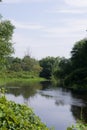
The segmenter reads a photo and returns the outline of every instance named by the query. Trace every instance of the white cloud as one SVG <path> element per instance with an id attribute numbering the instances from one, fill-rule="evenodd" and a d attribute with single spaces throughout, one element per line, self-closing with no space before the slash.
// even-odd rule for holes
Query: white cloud
<path id="1" fill-rule="evenodd" d="M 45 25 L 33 24 L 28 23 L 20 22 L 13 20 L 11 20 L 13 25 L 16 25 L 14 26 L 18 29 L 33 30 L 40 30 L 40 32 L 38 32 L 40 36 L 55 37 L 67 37 L 72 35 L 73 36 L 77 35 L 75 34 L 79 35 L 80 33 L 80 36 L 83 31 L 84 33 L 87 28 L 87 20 L 81 19 L 73 19 L 69 18 L 71 19 L 67 18 L 69 19 L 64 19 L 63 22 L 64 22 L 64 26 L 56 26 L 55 28 L 55 24 L 53 27 L 49 27 Z"/>
<path id="2" fill-rule="evenodd" d="M 38 24 L 33 24 L 20 22 L 13 20 L 11 20 L 12 24 L 17 28 L 24 29 L 34 30 L 38 30 L 43 29 L 43 26 L 42 26 Z"/>
<path id="3" fill-rule="evenodd" d="M 32 35 L 32 37 L 28 37 L 22 33 L 20 34 L 16 32 L 13 40 L 17 43 L 14 46 L 16 50 L 15 53 L 16 53 L 15 56 L 23 57 L 24 56 L 27 49 L 28 48 L 29 48 L 33 51 L 31 51 L 31 55 L 36 58 L 40 58 L 49 55 L 57 56 L 57 55 L 69 57 L 69 53 L 73 44 L 80 39 L 84 38 L 86 34 L 85 29 L 86 31 L 87 24 L 87 20 L 81 19 L 76 19 L 72 18 L 74 19 L 66 19 L 65 18 L 64 23 L 66 23 L 66 26 L 49 27 L 45 26 L 44 27 L 41 31 L 40 34 L 43 36 L 41 37 L 36 37 Z M 65 48 L 67 48 L 66 51 L 67 52 L 64 52 Z M 27 29 L 25 26 L 23 28 Z M 54 50 L 54 52 L 51 51 Z M 18 24 L 18 22 L 16 23 L 17 24 Z M 50 49 L 49 47 L 50 45 Z M 58 50 L 59 48 L 59 52 Z M 45 54 L 44 52 L 45 50 Z"/>
<path id="4" fill-rule="evenodd" d="M 21 2 L 21 0 L 4 0 L 3 3 L 17 3 Z"/>
<path id="5" fill-rule="evenodd" d="M 73 14 L 82 14 L 87 13 L 87 10 L 83 10 L 75 9 L 69 9 L 65 10 L 67 9 L 64 10 L 60 9 L 62 10 L 59 9 L 55 9 L 57 10 L 53 10 L 49 11 L 49 10 L 45 12 L 50 13 L 61 13 L 70 14 L 68 13 Z"/>
<path id="6" fill-rule="evenodd" d="M 12 3 L 10 4 L 15 3 L 26 3 L 39 2 L 47 2 L 51 0 L 3 0 L 3 3 Z"/>
<path id="7" fill-rule="evenodd" d="M 66 3 L 72 6 L 82 7 L 86 7 L 87 5 L 87 0 L 65 0 Z"/>
<path id="8" fill-rule="evenodd" d="M 52 27 L 43 29 L 45 33 L 44 37 L 54 38 L 52 37 L 57 38 L 55 37 L 59 38 L 57 37 L 66 38 L 64 37 L 68 38 L 71 37 L 72 38 L 76 38 L 77 36 L 78 40 L 80 38 L 84 38 L 86 35 L 87 24 L 87 20 L 83 19 L 68 19 L 70 18 L 63 20 L 64 24 L 64 26 L 60 26 L 54 27 L 56 26 Z"/>

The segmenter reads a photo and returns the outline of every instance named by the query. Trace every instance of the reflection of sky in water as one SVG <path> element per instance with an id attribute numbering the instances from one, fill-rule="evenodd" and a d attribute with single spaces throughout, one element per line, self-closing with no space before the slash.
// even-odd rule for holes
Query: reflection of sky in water
<path id="1" fill-rule="evenodd" d="M 16 97 L 15 95 L 11 94 L 6 94 L 7 99 L 10 100 L 17 102 L 15 103 L 23 104 L 25 99 L 24 99 L 22 95 L 20 95 Z"/>
<path id="2" fill-rule="evenodd" d="M 43 91 L 39 90 L 38 92 L 43 96 L 47 97 L 48 98 L 52 98 L 56 100 L 55 104 L 56 102 L 56 105 L 70 105 L 83 106 L 84 104 L 82 100 L 80 99 L 73 98 L 70 92 L 65 92 L 57 90 L 53 90 L 49 91 L 51 90 L 45 91 Z"/>
<path id="3" fill-rule="evenodd" d="M 74 119 L 70 110 L 71 107 L 68 104 L 63 106 L 60 105 L 60 106 L 55 105 L 55 99 L 49 98 L 48 99 L 45 97 L 40 96 L 42 95 L 37 95 L 37 98 L 34 98 L 33 101 L 30 101 L 30 106 L 31 106 L 36 109 L 34 109 L 36 114 L 41 117 L 42 121 L 46 123 L 47 121 L 47 125 L 50 126 L 55 126 L 56 130 L 65 130 L 66 127 L 72 124 L 73 121 L 74 123 Z"/>
<path id="4" fill-rule="evenodd" d="M 47 123 L 47 125 L 48 127 L 53 126 L 55 126 L 55 130 L 66 130 L 66 128 L 74 123 L 75 123 L 75 119 L 72 114 L 71 109 L 72 105 L 78 106 L 82 106 L 84 105 L 81 99 L 79 99 L 73 98 L 71 92 L 62 91 L 62 89 L 48 89 L 46 90 L 37 90 L 37 93 L 31 97 L 25 98 L 22 96 L 22 94 L 15 96 L 12 94 L 6 94 L 7 99 L 15 101 L 16 103 L 20 103 L 24 104 L 24 103 L 32 107 L 37 115 L 40 117 L 43 122 Z"/>

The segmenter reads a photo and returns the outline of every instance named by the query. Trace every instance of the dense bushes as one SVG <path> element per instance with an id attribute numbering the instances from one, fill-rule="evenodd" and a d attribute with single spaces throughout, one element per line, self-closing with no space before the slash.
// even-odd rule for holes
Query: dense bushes
<path id="1" fill-rule="evenodd" d="M 76 86 L 74 85 L 78 84 L 80 88 L 82 84 L 86 86 L 87 82 L 87 68 L 80 68 L 82 69 L 77 69 L 68 75 L 64 80 L 64 85 L 67 86 Z"/>
<path id="2" fill-rule="evenodd" d="M 7 64 L 6 68 L 7 66 L 7 71 L 12 72 L 20 72 L 24 73 L 25 72 L 29 74 L 33 73 L 31 74 L 36 75 L 38 76 L 41 70 L 41 68 L 38 61 L 35 59 L 30 57 L 30 56 L 27 55 L 25 56 L 21 59 L 17 57 L 16 58 L 12 57 L 7 57 Z"/>
<path id="3" fill-rule="evenodd" d="M 58 70 L 55 71 L 54 76 L 59 82 L 59 78 L 61 82 L 62 80 L 62 84 L 66 87 L 68 87 L 78 89 L 80 88 L 84 90 L 85 89 L 87 89 L 87 39 L 82 39 L 84 40 L 81 40 L 75 43 L 74 47 L 72 49 L 71 54 L 71 58 L 67 59 L 63 58 L 60 59 L 59 66 Z"/>

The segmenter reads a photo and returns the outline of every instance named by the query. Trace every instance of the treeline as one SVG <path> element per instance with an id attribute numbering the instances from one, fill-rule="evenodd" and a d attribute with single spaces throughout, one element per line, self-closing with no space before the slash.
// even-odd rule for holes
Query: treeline
<path id="1" fill-rule="evenodd" d="M 43 77 L 49 79 L 53 79 L 62 84 L 63 86 L 76 88 L 79 87 L 86 88 L 87 80 L 87 40 L 86 38 L 75 43 L 74 47 L 72 49 L 71 53 L 71 57 L 68 59 L 67 59 L 63 57 L 48 57 L 44 58 L 39 61 L 33 58 L 29 55 L 26 55 L 21 59 L 17 57 L 16 58 L 12 57 L 11 56 L 11 55 L 14 51 L 12 37 L 15 27 L 12 25 L 10 21 L 1 19 L 0 22 L 0 74 L 1 78 L 4 73 L 2 72 L 6 72 L 7 76 L 12 77 L 17 77 L 28 78 L 32 77 L 37 76 Z"/>
<path id="2" fill-rule="evenodd" d="M 43 69 L 41 73 L 40 72 L 40 76 L 42 76 L 48 78 L 53 78 L 57 80 L 59 82 L 64 86 L 76 89 L 77 88 L 87 88 L 87 40 L 86 38 L 84 39 L 79 41 L 75 43 L 74 47 L 72 49 L 71 53 L 71 57 L 69 59 L 57 57 L 58 58 L 51 57 L 47 57 L 41 60 L 40 59 L 40 64 Z"/>
<path id="3" fill-rule="evenodd" d="M 16 58 L 12 57 L 7 57 L 6 61 L 7 59 L 5 66 L 6 64 L 6 71 L 8 76 L 10 77 L 14 77 L 27 78 L 32 78 L 36 76 L 39 76 L 39 74 L 42 68 L 40 67 L 39 62 L 39 61 L 35 59 L 30 57 L 29 55 L 25 55 L 22 59 L 17 57 Z"/>

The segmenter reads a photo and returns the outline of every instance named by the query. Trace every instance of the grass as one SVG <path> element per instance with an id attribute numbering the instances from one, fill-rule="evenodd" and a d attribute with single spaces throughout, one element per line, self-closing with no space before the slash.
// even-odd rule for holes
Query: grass
<path id="1" fill-rule="evenodd" d="M 27 79 L 23 78 L 9 78 L 5 77 L 7 78 L 0 78 L 0 86 L 6 85 L 6 84 L 18 82 L 18 83 L 22 82 L 20 83 L 24 82 L 22 83 L 28 83 L 37 82 L 46 81 L 46 79 L 38 77 L 30 78 L 25 78 Z"/>

